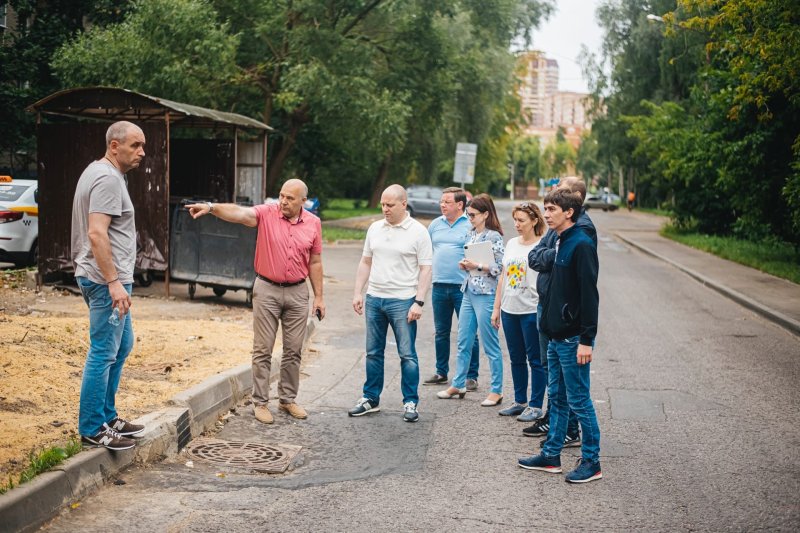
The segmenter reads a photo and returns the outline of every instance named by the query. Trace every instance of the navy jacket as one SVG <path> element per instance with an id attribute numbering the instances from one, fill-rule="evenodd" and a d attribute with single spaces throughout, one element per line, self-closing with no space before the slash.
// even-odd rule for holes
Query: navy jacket
<path id="1" fill-rule="evenodd" d="M 541 330 L 552 339 L 561 340 L 569 337 L 580 336 L 580 344 L 592 346 L 597 333 L 599 298 L 597 283 L 599 267 L 596 244 L 582 229 L 575 225 L 562 232 L 559 238 L 559 247 L 550 276 L 549 286 L 542 304 Z"/>
<path id="2" fill-rule="evenodd" d="M 529 266 L 535 270 L 538 274 L 537 279 L 537 291 L 541 303 L 547 292 L 548 285 L 550 280 L 550 275 L 556 256 L 555 245 L 558 238 L 558 234 L 554 230 L 550 229 L 538 244 L 531 251 L 528 256 Z M 597 240 L 596 229 L 586 211 L 582 207 L 582 211 L 577 220 L 575 226 L 580 229 L 591 238 L 596 248 Z"/>

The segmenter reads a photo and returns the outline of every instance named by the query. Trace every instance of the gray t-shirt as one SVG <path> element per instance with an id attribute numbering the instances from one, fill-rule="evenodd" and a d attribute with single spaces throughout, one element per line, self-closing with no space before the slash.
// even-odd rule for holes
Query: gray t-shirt
<path id="1" fill-rule="evenodd" d="M 92 163 L 83 172 L 78 182 L 73 202 L 71 237 L 71 253 L 76 276 L 83 276 L 96 283 L 106 284 L 92 251 L 88 235 L 89 213 L 103 213 L 112 216 L 108 232 L 114 264 L 121 282 L 125 284 L 132 283 L 136 256 L 136 235 L 133 205 L 128 192 L 124 176 L 110 163 L 103 159 Z"/>

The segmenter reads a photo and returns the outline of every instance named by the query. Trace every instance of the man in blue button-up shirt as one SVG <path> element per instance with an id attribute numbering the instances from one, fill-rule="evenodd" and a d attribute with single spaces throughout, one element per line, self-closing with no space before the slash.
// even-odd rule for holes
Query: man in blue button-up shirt
<path id="1" fill-rule="evenodd" d="M 450 351 L 450 339 L 453 311 L 458 316 L 463 295 L 461 287 L 467 275 L 466 271 L 459 269 L 458 264 L 464 257 L 464 246 L 467 234 L 472 227 L 465 215 L 467 200 L 465 191 L 457 187 L 451 187 L 444 190 L 440 202 L 442 216 L 432 221 L 428 228 L 433 246 L 433 277 L 432 300 L 435 330 L 436 372 L 432 377 L 424 381 L 423 385 L 435 385 L 447 383 L 448 378 Z M 476 336 L 468 372 L 466 386 L 468 390 L 476 390 L 479 364 L 479 344 Z"/>

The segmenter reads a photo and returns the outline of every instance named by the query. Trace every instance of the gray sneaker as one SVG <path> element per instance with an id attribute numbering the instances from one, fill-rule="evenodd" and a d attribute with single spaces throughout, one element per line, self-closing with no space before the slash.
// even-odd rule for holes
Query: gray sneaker
<path id="1" fill-rule="evenodd" d="M 528 406 L 518 417 L 517 415 L 517 420 L 521 422 L 532 422 L 541 418 L 544 416 L 544 412 L 539 408 Z"/>
<path id="2" fill-rule="evenodd" d="M 478 381 L 475 379 L 467 379 L 466 382 L 466 387 L 467 391 L 476 391 L 478 388 Z"/>

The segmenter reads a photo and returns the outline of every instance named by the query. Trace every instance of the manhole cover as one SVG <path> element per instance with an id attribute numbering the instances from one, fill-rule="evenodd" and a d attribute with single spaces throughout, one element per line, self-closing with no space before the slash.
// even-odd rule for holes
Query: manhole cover
<path id="1" fill-rule="evenodd" d="M 284 473 L 293 459 L 303 447 L 290 445 L 271 445 L 247 442 L 227 441 L 212 439 L 197 439 L 186 446 L 186 452 L 193 457 L 200 460 L 230 467 L 249 470 L 261 473 Z"/>

